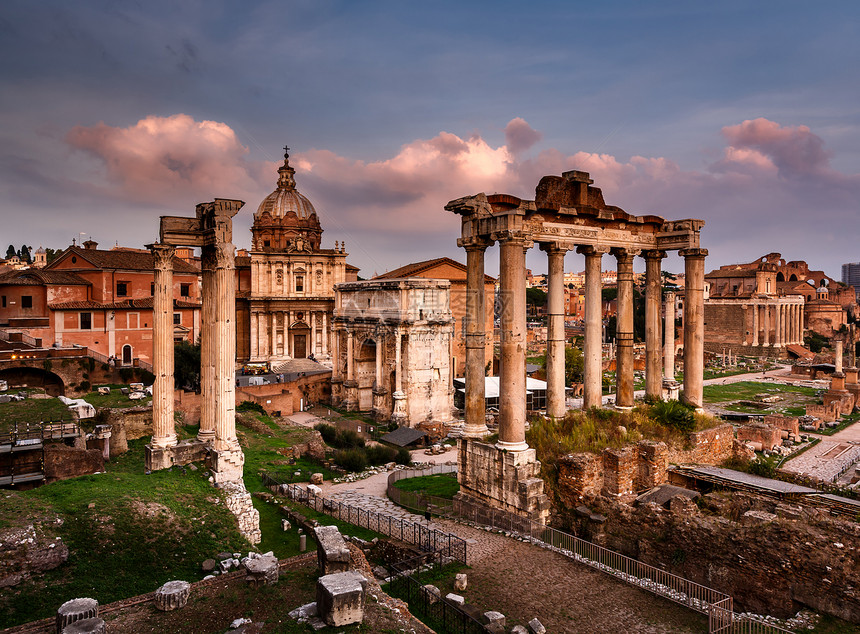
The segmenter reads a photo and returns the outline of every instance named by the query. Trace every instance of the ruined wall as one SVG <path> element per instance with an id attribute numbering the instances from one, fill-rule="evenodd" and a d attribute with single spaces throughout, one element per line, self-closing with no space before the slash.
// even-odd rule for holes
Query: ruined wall
<path id="1" fill-rule="evenodd" d="M 46 445 L 44 449 L 44 471 L 47 484 L 55 481 L 104 471 L 104 459 L 100 450 L 96 449 L 82 449 L 70 447 L 59 443 Z"/>
<path id="2" fill-rule="evenodd" d="M 676 464 L 706 464 L 715 465 L 720 463 L 734 455 L 734 428 L 727 423 L 710 429 L 691 433 L 688 440 L 689 448 L 669 448 L 668 462 Z"/>
<path id="3" fill-rule="evenodd" d="M 606 498 L 595 499 L 592 509 L 608 517 L 597 540 L 607 547 L 734 596 L 736 611 L 753 611 L 783 618 L 794 615 L 801 605 L 860 624 L 860 567 L 855 564 L 860 551 L 860 524 L 831 518 L 821 510 L 788 506 L 773 500 L 743 493 L 725 494 L 712 493 L 704 497 L 700 506 L 686 499 L 674 498 L 671 511 L 651 503 L 637 508 Z M 750 510 L 758 513 L 745 515 Z"/>

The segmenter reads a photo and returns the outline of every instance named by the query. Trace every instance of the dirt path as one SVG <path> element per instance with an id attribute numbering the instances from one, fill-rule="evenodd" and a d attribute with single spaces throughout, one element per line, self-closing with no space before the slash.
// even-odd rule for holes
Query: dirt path
<path id="1" fill-rule="evenodd" d="M 469 540 L 468 588 L 462 593 L 468 602 L 476 604 L 485 610 L 497 610 L 506 615 L 508 627 L 518 623 L 524 625 L 536 616 L 550 632 L 591 634 L 596 632 L 679 633 L 706 632 L 707 628 L 706 618 L 692 611 L 628 585 L 553 552 L 509 538 L 447 520 L 434 520 L 443 529 Z M 454 589 L 440 588 L 445 593 Z"/>

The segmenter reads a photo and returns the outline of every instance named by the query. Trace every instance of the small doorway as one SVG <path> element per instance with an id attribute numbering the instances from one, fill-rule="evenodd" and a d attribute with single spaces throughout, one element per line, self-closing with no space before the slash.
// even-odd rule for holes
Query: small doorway
<path id="1" fill-rule="evenodd" d="M 293 358 L 306 358 L 307 354 L 307 338 L 305 334 L 295 334 L 293 337 L 293 343 L 294 351 Z"/>
<path id="2" fill-rule="evenodd" d="M 132 353 L 132 349 L 131 345 L 125 344 L 122 349 L 122 365 L 131 365 L 133 361 Z"/>

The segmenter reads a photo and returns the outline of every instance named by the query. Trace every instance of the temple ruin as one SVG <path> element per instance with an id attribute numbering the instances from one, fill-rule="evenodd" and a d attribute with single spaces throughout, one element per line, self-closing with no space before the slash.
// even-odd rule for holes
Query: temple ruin
<path id="1" fill-rule="evenodd" d="M 548 502 L 539 476 L 540 464 L 525 440 L 526 406 L 525 380 L 526 334 L 526 251 L 536 244 L 548 255 L 547 416 L 558 417 L 565 415 L 563 278 L 565 253 L 574 249 L 585 256 L 584 408 L 602 407 L 602 382 L 601 257 L 609 252 L 617 259 L 618 308 L 617 325 L 617 408 L 628 409 L 634 406 L 633 339 L 633 257 L 642 256 L 646 263 L 646 396 L 660 399 L 663 380 L 660 330 L 661 264 L 667 250 L 677 250 L 685 260 L 686 286 L 684 307 L 683 400 L 696 408 L 702 407 L 704 266 L 707 250 L 700 248 L 699 233 L 705 221 L 694 219 L 668 221 L 655 215 L 635 216 L 606 203 L 587 172 L 573 171 L 541 178 L 533 202 L 505 194 L 479 194 L 450 201 L 445 209 L 461 216 L 462 232 L 457 244 L 467 253 L 466 381 L 465 430 L 458 457 L 461 495 L 540 520 L 548 515 Z M 499 436 L 494 446 L 480 441 L 487 435 L 484 389 L 485 356 L 484 297 L 484 253 L 496 241 L 500 246 L 500 379 Z"/>
<path id="2" fill-rule="evenodd" d="M 245 203 L 239 200 L 217 199 L 211 202 L 197 204 L 194 218 L 161 216 L 159 243 L 148 245 L 155 258 L 153 337 L 153 436 L 146 448 L 146 469 L 156 470 L 204 459 L 216 484 L 228 491 L 227 505 L 238 518 L 240 531 L 255 544 L 260 540 L 259 517 L 243 484 L 244 455 L 238 442 L 235 423 L 235 361 L 236 355 L 234 246 L 232 242 L 232 219 Z M 173 277 L 172 264 L 175 247 L 201 247 L 202 299 L 201 349 L 201 376 L 202 406 L 199 432 L 196 440 L 178 441 L 174 425 L 174 402 Z"/>

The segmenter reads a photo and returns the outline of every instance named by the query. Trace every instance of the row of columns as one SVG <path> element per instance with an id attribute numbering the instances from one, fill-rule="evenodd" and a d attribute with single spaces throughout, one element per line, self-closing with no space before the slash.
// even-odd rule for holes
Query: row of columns
<path id="1" fill-rule="evenodd" d="M 610 252 L 616 257 L 618 285 L 616 347 L 617 408 L 631 408 L 634 404 L 633 345 L 633 258 L 640 252 L 623 248 L 611 249 L 580 245 L 576 250 L 585 256 L 585 286 L 584 409 L 602 406 L 602 306 L 601 257 Z M 527 449 L 525 438 L 525 355 L 526 349 L 525 252 L 533 243 L 512 232 L 500 238 L 500 357 L 499 448 L 515 452 Z M 483 291 L 484 253 L 490 241 L 472 240 L 463 244 L 467 254 L 466 374 L 466 437 L 480 437 L 486 434 L 484 388 L 484 345 L 486 335 L 482 318 L 485 299 Z M 565 244 L 548 243 L 540 245 L 548 257 L 547 415 L 557 417 L 565 414 L 564 329 L 563 290 Z M 684 400 L 698 407 L 702 406 L 702 388 L 704 333 L 704 261 L 707 249 L 684 249 L 686 282 L 684 367 Z M 656 398 L 661 397 L 662 379 L 660 335 L 661 262 L 666 252 L 654 250 L 642 253 L 646 261 L 646 395 Z"/>
<path id="2" fill-rule="evenodd" d="M 251 350 L 251 358 L 255 359 L 282 356 L 292 357 L 290 345 L 290 324 L 294 324 L 293 310 L 288 311 L 252 312 L 250 316 Z M 308 321 L 310 327 L 306 353 L 327 355 L 329 334 L 328 315 L 326 311 L 308 311 L 309 317 Z M 278 332 L 282 332 L 282 343 L 280 348 L 277 342 Z"/>
<path id="3" fill-rule="evenodd" d="M 217 451 L 231 451 L 239 449 L 235 428 L 235 283 L 233 244 L 229 243 L 203 246 L 201 257 L 202 279 L 201 376 L 202 408 L 198 440 L 212 443 Z M 160 244 L 149 245 L 155 261 L 154 281 L 153 348 L 153 366 L 155 377 L 153 388 L 153 435 L 151 443 L 154 448 L 169 448 L 177 444 L 174 422 L 173 278 L 173 259 L 176 247 Z"/>
<path id="4" fill-rule="evenodd" d="M 308 264 L 282 261 L 272 262 L 267 260 L 261 261 L 253 259 L 251 264 L 252 288 L 259 294 L 273 294 L 294 295 L 298 293 L 305 295 L 331 295 L 331 288 L 326 291 L 324 280 L 326 275 L 334 275 L 331 266 L 316 266 L 312 263 Z M 302 277 L 302 291 L 296 291 L 296 281 L 298 277 Z M 277 279 L 280 271 L 280 281 Z"/>
<path id="5" fill-rule="evenodd" d="M 761 303 L 744 304 L 745 324 L 746 328 L 750 335 L 745 335 L 743 345 L 784 347 L 782 346 L 803 343 L 803 303 L 769 303 L 765 302 Z"/>

